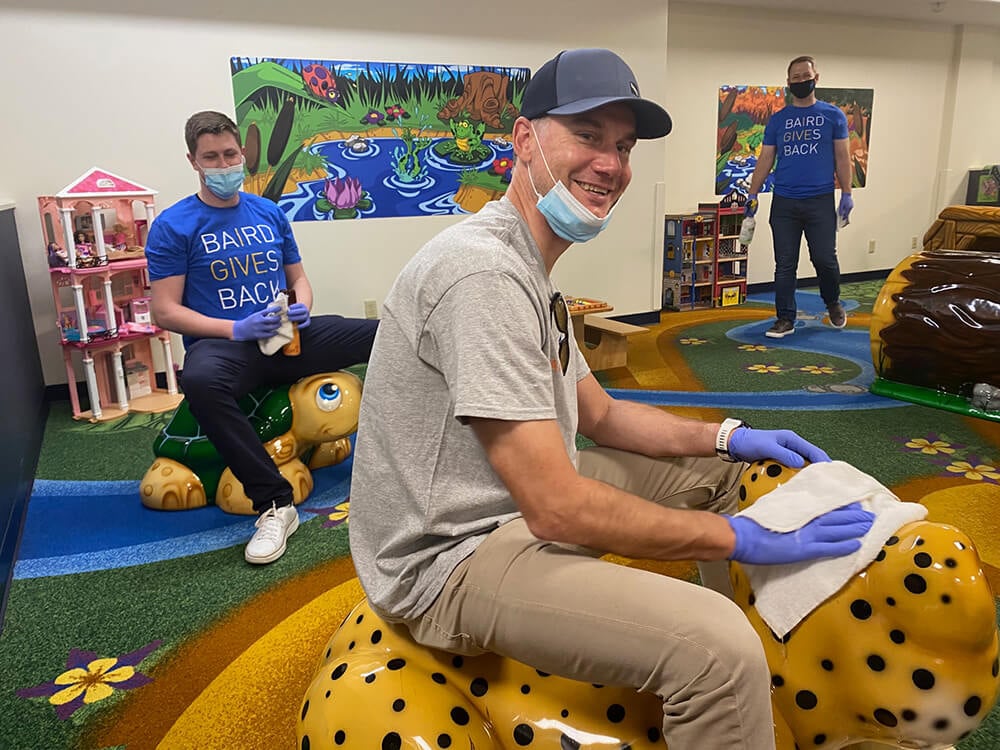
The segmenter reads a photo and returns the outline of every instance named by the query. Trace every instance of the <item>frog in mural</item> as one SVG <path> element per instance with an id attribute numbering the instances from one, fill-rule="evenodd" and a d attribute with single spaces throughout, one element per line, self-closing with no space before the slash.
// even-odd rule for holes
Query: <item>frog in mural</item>
<path id="1" fill-rule="evenodd" d="M 449 122 L 452 135 L 452 139 L 439 142 L 433 148 L 437 155 L 457 164 L 477 164 L 490 157 L 493 153 L 489 146 L 483 144 L 483 137 L 486 127 L 485 122 L 472 120 L 465 113 L 458 119 L 453 119 Z"/>

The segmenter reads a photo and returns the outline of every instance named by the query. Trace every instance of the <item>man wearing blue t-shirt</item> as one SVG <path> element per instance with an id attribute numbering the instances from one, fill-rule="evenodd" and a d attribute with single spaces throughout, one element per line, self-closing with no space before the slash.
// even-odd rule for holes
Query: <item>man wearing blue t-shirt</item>
<path id="1" fill-rule="evenodd" d="M 261 385 L 287 384 L 312 374 L 340 369 L 368 360 L 378 321 L 328 316 L 310 317 L 313 294 L 288 220 L 275 203 L 241 191 L 245 166 L 238 127 L 224 114 L 209 111 L 192 114 L 184 128 L 189 161 L 199 176 L 199 190 L 163 211 L 152 224 L 145 247 L 151 284 L 153 311 L 159 326 L 183 335 L 186 352 L 181 382 L 190 408 L 201 427 L 241 483 L 259 515 L 255 532 L 245 549 L 245 560 L 255 564 L 271 563 L 285 552 L 287 538 L 299 527 L 291 485 L 282 477 L 237 401 Z M 275 335 L 283 321 L 274 295 L 285 289 L 294 291 L 296 301 L 287 307 L 287 317 L 300 331 L 300 353 L 292 357 L 279 350 L 267 356 L 258 343 Z"/>
<path id="2" fill-rule="evenodd" d="M 812 56 L 800 56 L 790 62 L 787 73 L 788 88 L 792 96 L 792 103 L 770 117 L 766 126 L 761 150 L 752 177 L 745 214 L 747 218 L 753 217 L 757 208 L 757 195 L 775 164 L 774 193 L 769 221 L 772 231 L 775 261 L 775 303 L 777 320 L 764 335 L 773 338 L 781 338 L 794 332 L 796 315 L 795 294 L 800 245 L 803 232 L 808 243 L 810 259 L 816 271 L 822 298 L 827 307 L 830 323 L 835 329 L 846 326 L 846 314 L 840 300 L 840 272 L 836 252 L 837 221 L 846 226 L 853 206 L 851 194 L 852 175 L 850 165 L 846 116 L 839 108 L 815 98 L 815 89 L 819 79 Z M 842 187 L 839 207 L 834 208 L 834 174 Z"/>

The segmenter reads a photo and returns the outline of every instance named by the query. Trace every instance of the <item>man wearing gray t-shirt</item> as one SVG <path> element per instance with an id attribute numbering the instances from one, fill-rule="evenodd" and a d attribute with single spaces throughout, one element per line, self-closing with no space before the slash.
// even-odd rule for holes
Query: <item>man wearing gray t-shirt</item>
<path id="1" fill-rule="evenodd" d="M 388 621 L 404 624 L 419 643 L 465 655 L 494 651 L 547 672 L 597 684 L 631 685 L 665 699 L 663 731 L 668 744 L 681 748 L 761 750 L 774 747 L 767 667 L 761 642 L 728 594 L 727 558 L 753 564 L 777 564 L 852 553 L 871 523 L 871 515 L 851 505 L 820 517 L 826 531 L 777 534 L 734 515 L 744 462 L 772 458 L 793 467 L 830 458 L 793 432 L 753 430 L 738 420 L 710 423 L 681 418 L 655 408 L 611 398 L 593 376 L 575 342 L 565 302 L 549 277 L 555 262 L 575 242 L 585 242 L 602 231 L 631 178 L 630 153 L 637 140 L 663 137 L 672 127 L 665 109 L 642 97 L 628 64 L 608 49 L 563 51 L 531 77 L 512 133 L 517 163 L 506 196 L 434 237 L 406 265 L 386 299 L 366 378 L 352 478 L 350 540 L 355 566 L 372 607 Z M 705 587 L 600 560 L 607 551 L 636 558 L 699 560 Z M 598 446 L 577 452 L 578 432 Z"/>

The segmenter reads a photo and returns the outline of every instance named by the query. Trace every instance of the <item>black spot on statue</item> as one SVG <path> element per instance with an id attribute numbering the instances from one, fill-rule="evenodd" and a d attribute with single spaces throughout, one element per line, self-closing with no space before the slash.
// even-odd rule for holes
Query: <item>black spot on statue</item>
<path id="1" fill-rule="evenodd" d="M 402 743 L 400 735 L 395 732 L 389 732 L 383 737 L 381 745 L 381 750 L 400 750 Z"/>
<path id="2" fill-rule="evenodd" d="M 481 677 L 476 677 L 470 684 L 470 693 L 476 697 L 483 697 L 488 692 L 489 686 L 487 680 Z"/>
<path id="3" fill-rule="evenodd" d="M 916 687 L 922 690 L 931 690 L 934 686 L 936 680 L 932 672 L 923 668 L 914 670 L 911 677 L 913 682 Z"/>
<path id="4" fill-rule="evenodd" d="M 891 727 L 895 727 L 898 723 L 898 719 L 892 712 L 882 708 L 877 708 L 873 715 L 876 721 L 884 726 Z"/>
<path id="5" fill-rule="evenodd" d="M 795 702 L 798 707 L 804 710 L 812 710 L 817 706 L 818 702 L 817 696 L 812 692 L 808 690 L 801 690 L 795 694 Z"/>
<path id="6" fill-rule="evenodd" d="M 970 717 L 976 716 L 982 710 L 982 700 L 977 696 L 972 696 L 964 704 L 963 709 L 966 715 Z"/>
<path id="7" fill-rule="evenodd" d="M 513 738 L 517 745 L 524 746 L 530 745 L 534 738 L 534 733 L 532 728 L 527 724 L 522 723 L 515 726 L 513 733 Z"/>
<path id="8" fill-rule="evenodd" d="M 863 599 L 855 599 L 850 606 L 850 611 L 855 618 L 859 620 L 866 620 L 870 618 L 873 612 L 871 604 Z"/>
<path id="9" fill-rule="evenodd" d="M 619 704 L 613 704 L 608 707 L 606 714 L 609 721 L 613 723 L 619 723 L 624 720 L 626 713 L 625 708 Z"/>

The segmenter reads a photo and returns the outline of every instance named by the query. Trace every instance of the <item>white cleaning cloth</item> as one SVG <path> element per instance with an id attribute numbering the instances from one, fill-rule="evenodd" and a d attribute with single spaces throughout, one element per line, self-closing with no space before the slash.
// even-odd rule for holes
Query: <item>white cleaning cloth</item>
<path id="1" fill-rule="evenodd" d="M 276 332 L 270 337 L 266 339 L 259 339 L 258 344 L 261 352 L 270 357 L 292 340 L 294 332 L 292 323 L 287 316 L 288 304 L 288 296 L 283 292 L 277 292 L 273 304 L 279 305 L 282 322 Z"/>
<path id="2" fill-rule="evenodd" d="M 811 464 L 738 515 L 750 518 L 766 528 L 779 532 L 795 531 L 822 514 L 853 502 L 860 502 L 862 508 L 875 514 L 875 520 L 857 552 L 843 557 L 780 565 L 743 565 L 754 593 L 756 610 L 778 637 L 783 637 L 814 609 L 835 593 L 853 576 L 872 562 L 888 538 L 906 523 L 926 518 L 927 508 L 919 503 L 903 502 L 875 479 L 844 462 L 836 461 Z"/>

